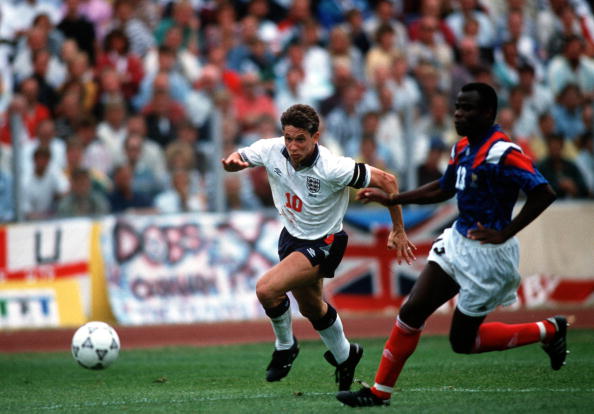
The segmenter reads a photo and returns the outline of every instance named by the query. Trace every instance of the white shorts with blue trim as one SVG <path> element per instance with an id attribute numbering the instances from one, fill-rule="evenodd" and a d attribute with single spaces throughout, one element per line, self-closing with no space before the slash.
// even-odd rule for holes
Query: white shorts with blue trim
<path id="1" fill-rule="evenodd" d="M 428 259 L 436 263 L 460 285 L 457 305 L 458 309 L 466 315 L 475 317 L 487 315 L 498 306 L 509 306 L 517 300 L 517 291 L 520 281 L 520 275 L 518 271 L 519 259 L 519 245 L 516 238 L 512 238 L 501 244 L 481 244 L 477 241 L 466 238 L 453 228 L 447 228 L 433 243 Z"/>

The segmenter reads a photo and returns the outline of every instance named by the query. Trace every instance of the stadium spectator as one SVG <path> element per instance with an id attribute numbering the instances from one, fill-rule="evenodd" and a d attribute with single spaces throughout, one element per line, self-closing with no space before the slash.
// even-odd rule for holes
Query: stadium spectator
<path id="1" fill-rule="evenodd" d="M 584 111 L 583 102 L 584 98 L 582 93 L 577 85 L 572 83 L 567 83 L 561 90 L 557 96 L 556 102 L 550 110 L 555 122 L 555 132 L 563 136 L 568 141 L 573 143 L 576 139 L 586 131 L 586 126 L 584 120 Z"/>
<path id="2" fill-rule="evenodd" d="M 373 37 L 368 35 L 364 28 L 364 17 L 362 12 L 359 9 L 353 8 L 346 12 L 345 19 L 345 23 L 341 25 L 349 35 L 354 47 L 358 49 L 362 56 L 365 56 L 371 47 Z"/>
<path id="3" fill-rule="evenodd" d="M 22 152 L 23 156 L 22 169 L 23 173 L 33 170 L 33 155 L 36 149 L 40 147 L 45 147 L 49 149 L 51 153 L 50 160 L 50 164 L 49 168 L 56 168 L 62 170 L 66 167 L 66 146 L 63 140 L 57 137 L 56 134 L 55 125 L 52 119 L 46 119 L 39 123 L 34 139 L 24 143 Z"/>
<path id="4" fill-rule="evenodd" d="M 575 161 L 576 165 L 579 169 L 583 177 L 589 192 L 589 197 L 594 199 L 594 137 L 592 131 L 586 131 L 577 141 L 577 146 L 578 152 Z"/>
<path id="5" fill-rule="evenodd" d="M 280 111 L 283 111 L 291 105 L 302 102 L 312 105 L 313 103 L 306 98 L 303 83 L 304 75 L 303 71 L 300 67 L 292 66 L 287 71 L 286 78 L 286 82 L 282 83 L 277 86 L 277 92 L 274 98 L 276 108 Z"/>
<path id="6" fill-rule="evenodd" d="M 75 40 L 79 49 L 88 55 L 91 66 L 95 64 L 96 52 L 96 33 L 94 25 L 80 12 L 79 8 L 80 4 L 80 0 L 65 0 L 65 9 L 64 16 L 60 23 L 57 25 L 57 29 L 61 31 L 65 38 L 70 38 Z"/>
<path id="7" fill-rule="evenodd" d="M 378 27 L 373 38 L 374 40 L 371 48 L 365 56 L 365 75 L 367 79 L 372 79 L 375 72 L 376 67 L 381 66 L 387 66 L 391 64 L 394 54 L 398 49 L 394 48 L 394 43 L 395 31 L 389 24 L 384 24 Z"/>
<path id="8" fill-rule="evenodd" d="M 148 198 L 143 194 L 135 190 L 133 184 L 133 170 L 128 164 L 121 164 L 115 168 L 113 175 L 113 189 L 109 194 L 110 210 L 114 214 L 131 212 L 136 213 L 148 213 L 154 210 L 152 200 Z"/>
<path id="9" fill-rule="evenodd" d="M 149 49 L 154 46 L 155 40 L 151 30 L 146 23 L 136 16 L 141 11 L 136 9 L 134 0 L 115 0 L 113 5 L 114 17 L 112 24 L 109 30 L 116 28 L 123 30 L 130 41 L 130 51 L 136 55 L 142 58 Z"/>
<path id="10" fill-rule="evenodd" d="M 553 134 L 548 136 L 546 140 L 548 155 L 537 165 L 542 174 L 548 181 L 557 194 L 559 198 L 584 198 L 588 196 L 588 189 L 580 170 L 572 160 L 563 156 L 563 148 L 565 141 L 563 136 L 557 134 Z"/>
<path id="11" fill-rule="evenodd" d="M 536 76 L 535 69 L 529 64 L 524 64 L 519 67 L 518 72 L 519 76 L 518 81 L 518 85 L 524 94 L 525 103 L 530 107 L 532 111 L 538 115 L 550 110 L 550 109 L 553 104 L 553 96 L 548 88 L 545 84 L 536 81 Z"/>
<path id="12" fill-rule="evenodd" d="M 144 142 L 144 137 L 140 134 L 131 133 L 127 137 L 123 145 L 124 155 L 124 163 L 131 168 L 133 176 L 133 184 L 134 192 L 140 194 L 145 198 L 151 200 L 166 187 L 167 176 L 163 174 L 158 165 L 153 165 L 143 162 L 147 159 L 142 157 Z"/>
<path id="13" fill-rule="evenodd" d="M 83 166 L 85 146 L 79 138 L 75 136 L 71 136 L 66 142 L 66 156 L 67 164 L 63 171 L 70 182 L 74 171 L 78 169 L 84 169 L 89 173 L 92 189 L 101 193 L 106 196 L 112 190 L 112 184 L 110 178 L 102 172 L 93 168 L 87 168 Z"/>
<path id="14" fill-rule="evenodd" d="M 67 67 L 68 71 L 67 78 L 60 92 L 64 94 L 73 89 L 77 90 L 80 95 L 82 109 L 85 114 L 91 114 L 95 108 L 98 98 L 99 92 L 99 88 L 95 79 L 94 71 L 90 65 L 88 56 L 83 52 L 77 52 L 68 62 Z"/>
<path id="15" fill-rule="evenodd" d="M 430 96 L 430 109 L 428 114 L 420 117 L 415 125 L 417 134 L 427 137 L 431 140 L 436 139 L 443 142 L 448 147 L 454 144 L 458 137 L 453 126 L 453 119 L 450 114 L 448 97 L 443 93 L 436 93 Z"/>
<path id="16" fill-rule="evenodd" d="M 232 103 L 236 117 L 240 127 L 240 135 L 248 135 L 254 132 L 257 126 L 256 121 L 263 115 L 268 115 L 276 119 L 277 115 L 277 109 L 271 97 L 264 92 L 260 76 L 257 72 L 248 72 L 242 75 L 242 93 L 234 97 Z"/>
<path id="17" fill-rule="evenodd" d="M 33 77 L 29 77 L 21 82 L 18 88 L 20 93 L 19 96 L 23 98 L 22 101 L 23 105 L 19 113 L 23 123 L 27 140 L 32 139 L 35 135 L 39 124 L 43 121 L 51 118 L 51 114 L 48 108 L 38 100 L 39 88 L 37 80 Z M 7 144 L 11 144 L 11 134 L 9 122 L 5 122 L 0 133 L 0 141 Z"/>
<path id="18" fill-rule="evenodd" d="M 144 75 L 144 70 L 140 58 L 136 55 L 130 52 L 130 43 L 128 38 L 125 33 L 120 29 L 112 29 L 105 37 L 103 41 L 103 47 L 97 60 L 96 70 L 98 74 L 103 73 L 105 68 L 112 68 L 119 77 L 119 83 L 123 95 L 126 99 L 130 99 L 138 93 L 140 85 Z"/>
<path id="19" fill-rule="evenodd" d="M 193 192 L 188 171 L 184 169 L 177 169 L 171 172 L 171 181 L 170 188 L 158 194 L 155 199 L 155 208 L 160 213 L 172 213 L 193 212 L 204 211 L 207 205 L 204 194 Z"/>
<path id="20" fill-rule="evenodd" d="M 188 52 L 193 55 L 197 55 L 199 50 L 199 38 L 200 20 L 190 1 L 186 0 L 173 2 L 172 7 L 171 14 L 160 19 L 154 31 L 154 35 L 157 45 L 168 44 L 172 39 L 167 40 L 172 34 L 176 37 L 175 41 L 177 47 Z M 177 27 L 174 32 L 170 31 L 173 27 Z M 169 44 L 170 48 L 173 45 Z"/>
<path id="21" fill-rule="evenodd" d="M 11 222 L 14 218 L 14 210 L 13 187 L 12 175 L 10 170 L 3 168 L 0 164 L 0 223 Z M 1 159 L 3 150 L 0 146 L 0 157 Z"/>
<path id="22" fill-rule="evenodd" d="M 440 179 L 445 170 L 443 156 L 447 151 L 445 144 L 438 138 L 432 138 L 430 144 L 425 160 L 416 168 L 417 177 L 416 178 L 418 187 L 434 181 Z"/>
<path id="23" fill-rule="evenodd" d="M 336 147 L 342 150 L 342 155 L 354 157 L 360 147 L 360 142 L 362 135 L 362 118 L 363 112 L 360 104 L 361 92 L 359 85 L 353 83 L 349 85 L 346 85 L 342 95 L 340 104 L 327 114 L 325 125 L 325 145 Z"/>
<path id="24" fill-rule="evenodd" d="M 548 85 L 554 96 L 557 96 L 566 85 L 570 83 L 576 83 L 588 101 L 592 101 L 594 94 L 594 62 L 584 54 L 584 46 L 583 39 L 575 35 L 565 37 L 564 42 L 563 53 L 553 56 L 548 65 L 547 78 Z"/>
<path id="25" fill-rule="evenodd" d="M 59 217 L 78 217 L 95 216 L 108 214 L 110 210 L 109 203 L 106 197 L 103 193 L 93 189 L 89 170 L 78 168 L 72 172 L 70 192 L 66 195 L 58 202 L 56 215 Z"/>
<path id="26" fill-rule="evenodd" d="M 416 80 L 410 75 L 407 60 L 404 54 L 396 53 L 393 56 L 389 66 L 390 70 L 390 77 L 388 81 L 388 85 L 392 91 L 393 95 L 393 105 L 396 110 L 400 112 L 407 110 L 411 110 L 416 116 L 416 108 L 420 99 L 420 91 Z"/>
<path id="27" fill-rule="evenodd" d="M 493 46 L 495 42 L 495 32 L 493 24 L 490 18 L 481 8 L 478 0 L 459 0 L 458 3 L 459 8 L 455 10 L 446 17 L 445 21 L 455 36 L 458 43 L 464 38 L 464 29 L 466 24 L 470 21 L 476 21 L 478 32 L 476 39 L 477 45 L 481 48 L 489 48 Z"/>
<path id="28" fill-rule="evenodd" d="M 177 125 L 185 119 L 185 111 L 182 105 L 174 98 L 170 89 L 170 78 L 168 73 L 164 72 L 160 72 L 154 79 L 152 90 L 152 97 L 149 103 L 142 108 L 142 113 L 145 118 L 147 126 L 147 136 L 163 148 L 170 142 L 175 139 L 177 127 Z"/>
<path id="29" fill-rule="evenodd" d="M 113 158 L 116 159 L 121 155 L 124 142 L 128 133 L 127 126 L 127 110 L 124 101 L 120 99 L 104 103 L 102 113 L 104 114 L 103 119 L 97 126 L 97 137 L 111 153 Z"/>
<path id="30" fill-rule="evenodd" d="M 109 27 L 113 14 L 112 2 L 109 0 L 80 0 L 79 9 L 80 14 L 93 24 L 95 31 L 97 40 L 102 41 L 108 32 Z"/>
<path id="31" fill-rule="evenodd" d="M 173 70 L 183 76 L 187 82 L 192 83 L 196 81 L 200 75 L 201 69 L 200 63 L 196 54 L 189 49 L 183 46 L 183 29 L 179 26 L 175 25 L 170 27 L 166 30 L 164 40 L 160 42 L 158 47 L 154 47 L 149 50 L 143 60 L 144 71 L 150 75 L 154 74 L 155 70 L 165 70 L 169 71 Z M 163 62 L 162 54 L 166 51 L 170 53 L 172 61 L 171 65 L 174 69 L 169 69 L 169 62 Z"/>
<path id="32" fill-rule="evenodd" d="M 46 147 L 38 147 L 33 154 L 33 168 L 23 179 L 23 210 L 27 219 L 34 220 L 51 218 L 55 214 L 55 210 L 58 200 L 66 194 L 70 188 L 69 182 L 62 170 L 51 167 L 51 151 Z"/>
<path id="33" fill-rule="evenodd" d="M 405 363 L 415 350 L 427 318 L 446 302 L 458 295 L 449 335 L 452 348 L 456 353 L 469 354 L 508 349 L 541 342 L 554 370 L 560 369 L 566 360 L 566 339 L 567 319 L 561 315 L 540 321 L 521 324 L 483 323 L 486 316 L 500 305 L 508 305 L 514 302 L 520 277 L 518 270 L 519 262 L 518 242 L 513 236 L 540 215 L 555 200 L 555 193 L 545 179 L 525 156 L 494 124 L 497 113 L 497 95 L 493 88 L 485 84 L 471 83 L 463 87 L 456 101 L 455 124 L 459 135 L 464 137 L 456 146 L 445 174 L 439 179 L 407 192 L 387 194 L 377 189 L 365 188 L 358 193 L 360 198 L 369 201 L 376 201 L 388 206 L 415 203 L 433 203 L 447 200 L 457 194 L 459 215 L 453 226 L 445 230 L 432 246 L 427 263 L 400 311 L 385 346 L 373 385 L 354 392 L 342 391 L 337 394 L 337 399 L 348 406 L 379 406 L 389 404 L 396 382 Z M 511 220 L 512 210 L 521 187 L 527 195 L 526 202 L 518 214 Z M 483 147 L 487 154 L 482 156 Z"/>
<path id="34" fill-rule="evenodd" d="M 379 28 L 383 26 L 388 26 L 392 29 L 393 35 L 390 39 L 392 43 L 388 46 L 397 50 L 403 51 L 407 50 L 408 44 L 408 34 L 405 26 L 397 18 L 397 13 L 394 2 L 387 0 L 380 0 L 375 3 L 372 15 L 364 20 L 364 28 L 370 38 L 376 38 Z M 386 38 L 382 42 L 387 40 Z"/>
<path id="35" fill-rule="evenodd" d="M 453 50 L 445 41 L 442 36 L 438 36 L 439 26 L 439 18 L 427 15 L 420 18 L 418 26 L 418 34 L 417 38 L 409 43 L 406 53 L 410 67 L 414 68 L 421 62 L 429 63 L 444 76 L 446 76 L 454 62 Z"/>
<path id="36" fill-rule="evenodd" d="M 16 48 L 12 66 L 16 82 L 19 83 L 33 74 L 33 57 L 36 52 L 44 49 L 51 50 L 47 31 L 40 27 L 33 27 L 27 31 L 26 41 L 19 43 Z M 64 81 L 66 74 L 66 68 L 57 55 L 52 54 L 48 64 L 48 68 L 46 74 L 46 82 L 55 89 L 59 89 Z"/>
<path id="37" fill-rule="evenodd" d="M 328 52 L 333 66 L 339 62 L 348 66 L 351 67 L 353 74 L 359 82 L 364 81 L 364 62 L 363 55 L 358 48 L 354 46 L 346 29 L 340 26 L 333 28 L 332 29 L 329 34 L 328 46 Z"/>
<path id="38" fill-rule="evenodd" d="M 257 282 L 256 294 L 272 324 L 276 339 L 272 359 L 266 370 L 266 381 L 278 381 L 286 376 L 299 352 L 298 340 L 293 336 L 290 305 L 287 294 L 290 290 L 298 303 L 301 314 L 308 318 L 329 350 L 324 356 L 329 363 L 336 367 L 336 378 L 340 390 L 350 390 L 356 367 L 362 357 L 362 348 L 346 339 L 340 318 L 333 307 L 322 300 L 323 278 L 332 277 L 345 251 L 348 237 L 342 230 L 342 219 L 348 203 L 348 187 L 379 187 L 391 193 L 397 190 L 395 177 L 368 165 L 357 163 L 352 159 L 338 158 L 323 147 L 317 145 L 320 133 L 318 115 L 312 107 L 296 104 L 285 111 L 281 117 L 283 137 L 260 140 L 248 147 L 242 148 L 220 161 L 227 172 L 237 172 L 249 167 L 266 166 L 277 207 L 285 227 L 279 239 L 279 256 L 281 261 L 266 272 Z M 409 262 L 415 257 L 406 250 L 414 246 L 409 242 L 403 229 L 402 217 L 399 210 L 392 209 L 393 227 L 387 246 L 396 249 L 397 259 Z M 308 171 L 308 191 L 304 192 L 292 176 L 301 174 L 304 168 Z M 307 193 L 318 194 L 319 198 L 308 197 Z M 307 217 L 315 217 L 315 226 Z"/>
<path id="39" fill-rule="evenodd" d="M 435 34 L 438 38 L 437 41 L 440 42 L 445 41 L 450 47 L 455 45 L 456 39 L 450 28 L 442 17 L 446 14 L 447 3 L 440 0 L 422 0 L 420 3 L 420 8 L 419 13 L 415 16 L 413 12 L 407 16 L 408 34 L 411 41 L 417 41 L 421 35 L 420 32 L 422 31 L 421 26 L 422 22 L 425 17 L 430 17 L 437 20 L 438 26 L 437 30 Z"/>
<path id="40" fill-rule="evenodd" d="M 56 134 L 60 138 L 65 140 L 75 133 L 75 128 L 85 116 L 82 100 L 81 92 L 78 90 L 72 89 L 74 90 L 65 91 L 62 95 L 55 114 Z"/>

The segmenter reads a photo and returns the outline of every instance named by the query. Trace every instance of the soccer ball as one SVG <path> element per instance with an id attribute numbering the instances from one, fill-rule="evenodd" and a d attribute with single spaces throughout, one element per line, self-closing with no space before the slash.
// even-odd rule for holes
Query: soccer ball
<path id="1" fill-rule="evenodd" d="M 120 346 L 120 342 L 118 334 L 111 326 L 106 323 L 97 321 L 92 321 L 78 328 L 73 336 L 71 349 L 73 357 L 82 367 L 90 369 L 103 369 L 107 367 L 116 360 L 119 354 Z"/>

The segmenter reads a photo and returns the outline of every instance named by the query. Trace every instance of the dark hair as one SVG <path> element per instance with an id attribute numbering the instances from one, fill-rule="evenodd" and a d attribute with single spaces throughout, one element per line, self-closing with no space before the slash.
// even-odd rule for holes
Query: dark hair
<path id="1" fill-rule="evenodd" d="M 302 104 L 295 104 L 288 108 L 281 116 L 281 125 L 284 130 L 285 126 L 289 125 L 306 130 L 313 135 L 319 130 L 319 117 L 316 111 L 311 106 Z"/>
<path id="2" fill-rule="evenodd" d="M 105 36 L 103 44 L 104 50 L 107 51 L 111 50 L 112 46 L 112 42 L 116 39 L 120 39 L 124 41 L 124 53 L 128 54 L 130 47 L 130 41 L 128 37 L 124 31 L 116 28 L 112 30 Z"/>
<path id="3" fill-rule="evenodd" d="M 492 120 L 495 120 L 497 112 L 498 103 L 498 99 L 497 94 L 493 87 L 485 83 L 477 82 L 472 82 L 464 85 L 461 89 L 462 92 L 469 92 L 476 91 L 479 95 L 479 99 L 481 107 L 492 111 Z"/>

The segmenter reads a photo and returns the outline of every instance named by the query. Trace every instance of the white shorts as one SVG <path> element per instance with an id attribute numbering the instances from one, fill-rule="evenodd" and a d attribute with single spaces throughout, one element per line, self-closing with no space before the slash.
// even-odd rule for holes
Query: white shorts
<path id="1" fill-rule="evenodd" d="M 505 306 L 510 305 L 516 301 L 517 297 L 516 293 L 520 282 L 520 275 L 518 271 L 519 259 L 519 246 L 516 238 L 512 238 L 501 244 L 481 244 L 477 241 L 466 238 L 453 228 L 447 228 L 433 243 L 428 260 L 436 263 L 460 285 L 457 306 L 460 311 L 469 316 L 483 316 L 491 312 L 498 306 Z"/>

